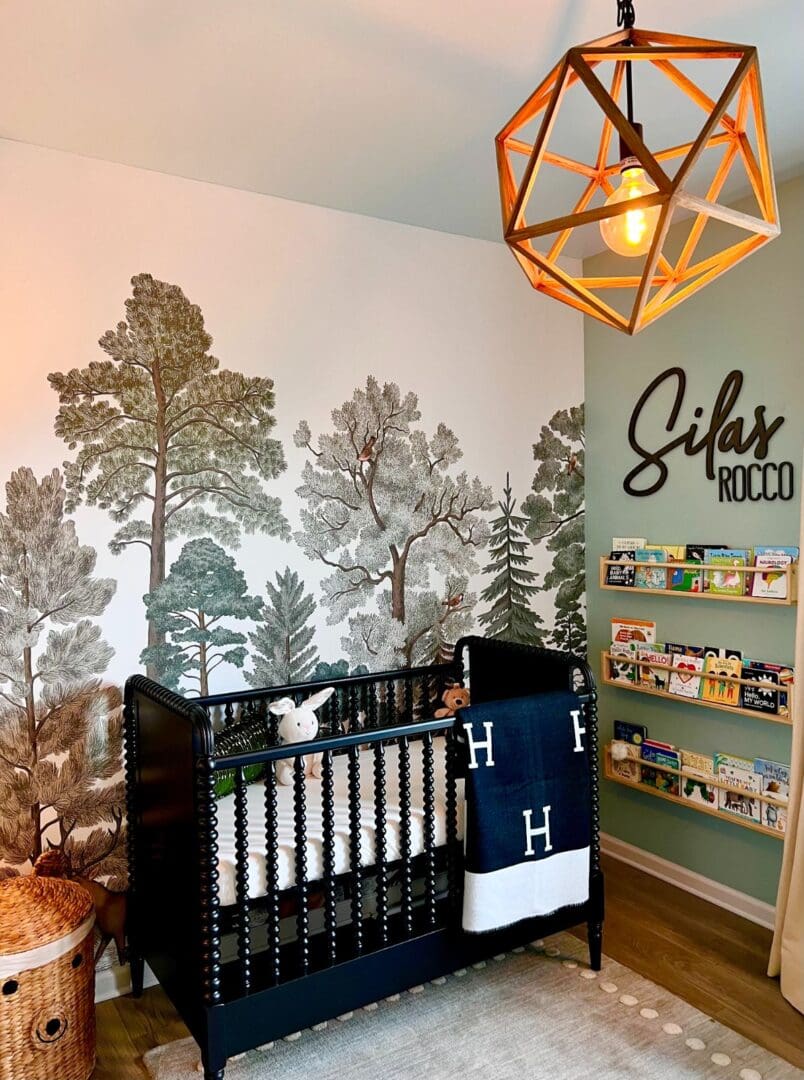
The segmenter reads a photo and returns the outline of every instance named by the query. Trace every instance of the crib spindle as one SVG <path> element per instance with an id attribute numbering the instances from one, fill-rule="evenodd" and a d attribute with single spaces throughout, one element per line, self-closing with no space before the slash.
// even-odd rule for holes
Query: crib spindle
<path id="1" fill-rule="evenodd" d="M 453 916 L 458 906 L 457 853 L 457 745 L 454 730 L 450 728 L 446 734 L 446 836 L 447 884 L 450 910 Z"/>
<path id="2" fill-rule="evenodd" d="M 385 749 L 380 741 L 374 744 L 375 810 L 375 854 L 377 915 L 380 946 L 389 944 L 388 900 L 386 826 L 386 782 Z"/>
<path id="3" fill-rule="evenodd" d="M 435 900 L 436 888 L 435 847 L 435 793 L 433 736 L 431 732 L 425 732 L 423 740 L 424 845 L 426 862 L 425 879 L 425 909 L 427 924 L 431 927 L 436 926 L 436 904 Z"/>
<path id="4" fill-rule="evenodd" d="M 235 916 L 238 960 L 241 986 L 244 994 L 248 994 L 251 983 L 251 953 L 248 884 L 248 830 L 247 789 L 243 767 L 238 767 L 235 771 L 234 813 L 235 829 L 235 874 L 236 912 Z"/>
<path id="5" fill-rule="evenodd" d="M 406 723 L 412 723 L 414 719 L 414 710 L 413 679 L 409 677 L 404 680 L 404 714 Z"/>
<path id="6" fill-rule="evenodd" d="M 334 842 L 335 834 L 335 817 L 333 755 L 332 751 L 324 751 L 322 763 L 322 810 L 324 885 L 325 889 L 325 930 L 327 945 L 327 957 L 329 965 L 335 965 L 337 961 L 337 939 Z"/>
<path id="7" fill-rule="evenodd" d="M 326 704 L 329 709 L 330 727 L 331 734 L 338 735 L 343 733 L 343 726 L 340 707 L 341 701 L 339 692 L 337 689 Z"/>
<path id="8" fill-rule="evenodd" d="M 293 763 L 295 861 L 297 901 L 297 935 L 299 966 L 299 974 L 303 976 L 309 973 L 310 954 L 309 945 L 309 932 L 307 844 L 306 796 L 305 761 L 303 756 L 295 756 Z"/>
<path id="9" fill-rule="evenodd" d="M 353 933 L 353 955 L 360 956 L 363 950 L 361 859 L 360 811 L 360 779 L 359 746 L 350 746 L 348 754 L 349 781 L 348 785 L 349 797 L 349 838 L 351 905 L 351 918 Z"/>
<path id="10" fill-rule="evenodd" d="M 395 723 L 396 719 L 396 690 L 395 681 L 389 680 L 386 684 L 385 709 L 385 724 L 388 725 Z"/>
<path id="11" fill-rule="evenodd" d="M 401 883 L 402 899 L 401 909 L 404 937 L 410 938 L 413 927 L 411 847 L 411 793 L 410 770 L 410 751 L 408 737 L 403 735 L 399 740 L 400 837 L 400 852 L 402 859 Z"/>
<path id="12" fill-rule="evenodd" d="M 233 707 L 231 701 L 226 701 L 224 708 L 224 724 L 227 729 L 232 724 L 233 720 Z"/>
<path id="13" fill-rule="evenodd" d="M 266 892 L 268 900 L 267 911 L 267 919 L 269 955 L 269 965 L 271 980 L 274 985 L 279 983 L 281 974 L 280 965 L 280 914 L 278 888 L 278 824 L 277 783 L 274 767 L 269 764 L 264 779 L 265 834 L 266 838 Z"/>
<path id="14" fill-rule="evenodd" d="M 377 728 L 378 724 L 378 712 L 376 682 L 371 682 L 368 687 L 367 692 L 368 699 L 367 718 L 367 726 L 371 729 Z"/>

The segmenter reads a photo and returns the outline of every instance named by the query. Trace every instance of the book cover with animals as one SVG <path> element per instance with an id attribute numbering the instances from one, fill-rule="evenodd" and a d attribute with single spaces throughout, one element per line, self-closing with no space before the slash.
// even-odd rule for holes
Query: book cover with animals
<path id="1" fill-rule="evenodd" d="M 636 567 L 628 564 L 635 560 L 636 549 L 613 549 L 610 553 L 610 560 L 616 560 L 619 565 L 608 565 L 606 569 L 606 577 L 605 581 L 607 585 L 619 587 L 634 587 Z"/>
<path id="2" fill-rule="evenodd" d="M 763 568 L 762 573 L 752 574 L 751 595 L 757 597 L 783 600 L 788 598 L 788 584 L 789 580 L 786 568 L 798 559 L 798 548 L 773 548 L 762 546 L 755 549 L 754 566 Z"/>
<path id="3" fill-rule="evenodd" d="M 681 766 L 680 752 L 669 744 L 664 744 L 651 740 L 644 740 L 641 746 L 641 756 L 643 761 L 679 771 Z"/>
<path id="4" fill-rule="evenodd" d="M 729 754 L 718 753 L 713 757 L 717 779 L 733 788 L 740 788 L 739 792 L 718 788 L 718 810 L 758 823 L 761 821 L 760 802 L 755 796 L 761 792 L 761 778 L 754 770 L 754 764 L 752 760 Z"/>
<path id="5" fill-rule="evenodd" d="M 661 667 L 653 666 L 639 666 L 639 684 L 644 688 L 666 692 L 668 684 L 669 672 L 661 669 L 669 667 L 672 657 L 665 652 L 663 644 L 654 645 L 638 645 L 637 650 L 637 659 L 651 665 L 661 665 Z"/>
<path id="6" fill-rule="evenodd" d="M 712 808 L 717 808 L 717 790 L 714 785 L 714 764 L 712 756 L 689 750 L 680 749 L 682 778 L 681 787 L 682 797 L 692 802 Z"/>
<path id="7" fill-rule="evenodd" d="M 692 655 L 684 654 L 672 656 L 673 666 L 681 670 L 671 672 L 668 684 L 668 692 L 686 698 L 697 699 L 701 693 L 701 682 L 703 681 L 698 674 L 704 670 L 704 659 L 702 655 Z"/>
<path id="8" fill-rule="evenodd" d="M 723 705 L 739 706 L 740 698 L 740 684 L 732 680 L 742 677 L 742 659 L 740 655 L 727 655 L 725 650 L 713 651 L 709 649 L 705 651 L 704 674 L 717 677 L 702 679 L 701 699 Z"/>
<path id="9" fill-rule="evenodd" d="M 708 560 L 708 554 L 713 550 L 721 550 L 727 548 L 727 544 L 687 544 L 685 550 L 686 562 L 706 563 Z M 698 576 L 698 587 L 690 591 L 706 591 L 708 587 L 707 575 L 702 572 Z"/>
<path id="10" fill-rule="evenodd" d="M 636 668 L 632 661 L 637 659 L 637 653 L 638 643 L 633 641 L 613 642 L 610 648 L 610 677 L 615 682 L 633 684 L 637 678 Z"/>
<path id="11" fill-rule="evenodd" d="M 739 596 L 744 594 L 746 586 L 745 580 L 748 575 L 742 574 L 735 568 L 751 565 L 752 554 L 749 549 L 716 549 L 708 552 L 707 561 L 710 566 L 719 569 L 709 569 L 706 573 L 708 578 L 709 590 L 712 594 L 729 595 Z"/>
<path id="12" fill-rule="evenodd" d="M 754 763 L 755 770 L 761 779 L 761 789 L 762 793 L 770 796 L 779 802 L 786 804 L 789 800 L 790 774 L 790 765 L 772 761 L 767 759 L 757 758 Z M 786 806 L 777 806 L 767 803 L 761 803 L 761 814 L 762 824 L 776 831 L 784 833 L 786 829 L 787 815 Z"/>
<path id="13" fill-rule="evenodd" d="M 632 641 L 644 643 L 654 643 L 656 639 L 656 621 L 622 618 L 611 618 L 611 643 L 626 643 Z"/>
<path id="14" fill-rule="evenodd" d="M 779 686 L 779 674 L 750 663 L 744 663 L 741 674 L 743 679 L 763 684 L 753 686 L 741 685 L 741 707 L 759 713 L 774 715 L 779 715 L 779 691 L 773 688 Z"/>
<path id="15" fill-rule="evenodd" d="M 666 590 L 668 570 L 663 567 L 653 567 L 649 565 L 636 566 L 635 587 L 653 590 Z M 666 550 L 652 547 L 644 547 L 636 549 L 636 561 L 644 563 L 663 563 L 667 561 Z"/>
<path id="16" fill-rule="evenodd" d="M 643 763 L 641 766 L 641 783 L 654 788 L 665 793 L 678 797 L 680 792 L 680 777 L 677 775 L 663 772 Z"/>

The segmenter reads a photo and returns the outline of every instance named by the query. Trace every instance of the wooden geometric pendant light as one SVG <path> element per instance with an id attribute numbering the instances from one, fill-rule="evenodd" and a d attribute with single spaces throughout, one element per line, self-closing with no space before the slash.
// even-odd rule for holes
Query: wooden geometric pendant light
<path id="1" fill-rule="evenodd" d="M 536 291 L 563 302 L 626 333 L 634 335 L 779 234 L 776 196 L 767 139 L 757 53 L 755 47 L 635 29 L 632 4 L 620 0 L 621 32 L 570 49 L 495 138 L 505 239 Z M 685 96 L 676 112 L 704 114 L 703 125 L 688 132 L 686 142 L 651 150 L 651 117 L 645 115 L 645 132 L 632 118 L 631 64 L 648 65 L 667 80 L 667 109 L 674 109 L 672 94 Z M 632 227 L 634 220 L 650 226 L 640 259 L 611 256 L 618 264 L 616 275 L 575 277 L 560 265 L 563 252 L 575 229 Z M 572 94 L 587 94 L 601 114 L 602 126 L 588 164 L 556 151 L 555 136 L 560 129 L 562 107 Z M 562 170 L 563 186 L 583 184 L 569 199 L 568 212 L 545 221 L 537 181 L 543 171 Z M 755 200 L 756 213 L 737 212 L 717 202 L 735 167 L 742 167 Z M 693 77 L 697 63 L 716 60 L 733 62 L 725 66 L 731 73 L 718 97 L 710 96 Z M 604 203 L 614 192 L 624 165 L 645 178 L 645 185 L 619 201 Z M 620 157 L 612 161 L 614 131 L 619 135 Z M 706 182 L 696 192 L 692 174 L 697 169 Z M 619 104 L 624 81 L 629 104 L 625 113 Z M 687 222 L 670 235 L 668 227 L 676 222 Z M 715 220 L 707 231 L 703 253 L 700 245 L 708 222 Z M 737 241 L 729 233 L 739 229 Z"/>

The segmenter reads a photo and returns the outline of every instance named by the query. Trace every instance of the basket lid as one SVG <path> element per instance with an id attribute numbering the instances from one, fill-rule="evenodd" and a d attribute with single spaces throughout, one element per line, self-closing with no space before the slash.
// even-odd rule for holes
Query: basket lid
<path id="1" fill-rule="evenodd" d="M 8 879 L 0 882 L 0 956 L 23 952 L 47 945 L 75 931 L 92 915 L 94 905 L 88 892 L 80 884 L 62 879 L 27 876 Z"/>

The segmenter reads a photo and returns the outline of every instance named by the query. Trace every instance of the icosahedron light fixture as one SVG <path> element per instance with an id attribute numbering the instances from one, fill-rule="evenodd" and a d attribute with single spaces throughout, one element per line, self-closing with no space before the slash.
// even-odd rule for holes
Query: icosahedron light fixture
<path id="1" fill-rule="evenodd" d="M 618 0 L 618 33 L 570 49 L 495 138 L 505 239 L 535 289 L 631 335 L 648 325 L 779 234 L 777 204 L 765 123 L 756 47 L 636 29 L 631 0 Z M 668 108 L 681 116 L 690 103 L 707 115 L 702 127 L 688 133 L 689 140 L 651 152 L 651 117 L 644 117 L 646 135 L 633 116 L 632 66 L 636 64 L 647 65 L 666 79 Z M 586 94 L 602 113 L 602 125 L 591 165 L 557 152 L 554 139 L 561 126 L 560 110 L 570 94 Z M 620 258 L 617 276 L 575 277 L 558 264 L 573 231 L 590 225 L 601 233 L 606 244 L 618 254 L 630 253 L 642 260 Z M 549 166 L 563 171 L 567 188 L 573 180 L 583 185 L 568 214 L 539 221 L 540 199 L 536 181 Z M 740 212 L 718 203 L 724 184 L 740 165 L 753 192 L 757 214 Z M 727 82 L 714 99 L 686 71 L 706 61 L 729 61 Z M 689 229 L 683 242 L 667 237 L 670 224 L 685 220 Z M 609 160 L 614 130 L 619 134 L 620 154 L 616 161 Z M 698 247 L 709 219 L 722 223 L 707 231 L 705 256 Z M 624 113 L 618 104 L 624 84 L 628 104 Z M 722 235 L 735 228 L 741 232 L 739 241 Z M 706 182 L 696 193 L 693 173 Z M 600 296 L 612 289 L 608 302 Z"/>

